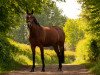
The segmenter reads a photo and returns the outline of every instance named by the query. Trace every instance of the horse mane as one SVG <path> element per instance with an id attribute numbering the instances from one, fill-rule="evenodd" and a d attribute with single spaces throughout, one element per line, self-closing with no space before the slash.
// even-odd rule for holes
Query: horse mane
<path id="1" fill-rule="evenodd" d="M 39 22 L 37 21 L 35 17 L 34 16 L 34 20 L 35 24 L 40 26 Z"/>

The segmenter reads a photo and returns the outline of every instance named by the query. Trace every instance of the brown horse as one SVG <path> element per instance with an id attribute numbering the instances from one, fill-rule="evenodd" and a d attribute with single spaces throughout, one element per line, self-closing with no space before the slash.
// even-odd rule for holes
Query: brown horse
<path id="1" fill-rule="evenodd" d="M 43 47 L 53 46 L 54 49 L 58 57 L 59 62 L 59 66 L 58 70 L 62 71 L 60 70 L 62 70 L 62 63 L 64 63 L 64 47 L 65 35 L 62 29 L 58 27 L 55 26 L 51 27 L 46 27 L 40 26 L 36 19 L 33 15 L 33 10 L 30 14 L 27 10 L 26 20 L 29 30 L 30 34 L 29 39 L 31 46 L 33 58 L 33 65 L 31 71 L 34 72 L 35 64 L 35 47 L 38 46 L 39 47 L 41 52 L 42 66 L 42 71 L 45 71 L 44 55 L 44 51 Z"/>

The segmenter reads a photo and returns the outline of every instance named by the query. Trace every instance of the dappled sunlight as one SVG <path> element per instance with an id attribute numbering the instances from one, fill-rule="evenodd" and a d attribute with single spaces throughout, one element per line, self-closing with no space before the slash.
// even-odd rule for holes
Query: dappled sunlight
<path id="1" fill-rule="evenodd" d="M 28 56 L 22 55 L 17 55 L 19 56 L 15 56 L 15 60 L 25 65 L 32 65 L 32 60 L 30 60 Z"/>
<path id="2" fill-rule="evenodd" d="M 9 38 L 8 37 L 8 42 L 9 40 L 10 44 L 15 46 L 19 48 L 20 51 L 20 49 L 24 51 L 24 50 L 28 51 L 29 50 L 30 51 L 31 50 L 30 46 L 26 44 L 22 44 L 13 40 Z"/>
<path id="3" fill-rule="evenodd" d="M 8 38 L 8 40 L 10 43 L 12 45 L 18 48 L 19 49 L 16 53 L 16 55 L 14 54 L 13 53 L 15 61 L 20 62 L 22 63 L 20 64 L 28 65 L 32 65 L 32 53 L 30 45 L 24 44 L 19 43 L 13 40 Z M 56 54 L 54 50 L 52 48 L 52 50 L 48 48 L 49 49 L 45 49 L 44 51 L 45 61 L 46 64 L 58 64 L 58 59 Z M 64 51 L 65 55 L 65 63 L 70 63 L 74 61 L 75 57 L 74 53 L 75 55 L 75 52 L 71 51 Z M 37 65 L 41 64 L 41 53 L 39 47 L 36 47 L 36 63 Z"/>

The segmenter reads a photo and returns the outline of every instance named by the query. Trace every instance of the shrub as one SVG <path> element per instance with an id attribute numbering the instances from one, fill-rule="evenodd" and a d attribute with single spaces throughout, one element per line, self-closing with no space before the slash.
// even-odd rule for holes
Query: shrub
<path id="1" fill-rule="evenodd" d="M 91 70 L 94 74 L 95 72 L 95 75 L 100 75 L 100 60 L 96 62 L 89 67 L 90 68 L 90 72 Z"/>
<path id="2" fill-rule="evenodd" d="M 0 35 L 0 69 L 3 70 L 8 70 L 9 68 L 9 70 L 13 68 L 15 68 L 15 66 L 21 65 L 13 59 L 13 54 L 17 52 L 16 51 L 19 49 L 9 43 L 8 39 L 4 37 L 1 37 Z"/>
<path id="3" fill-rule="evenodd" d="M 91 38 L 87 38 L 82 40 L 77 44 L 76 51 L 76 62 L 79 63 L 84 62 L 88 62 L 95 61 L 99 54 L 98 55 L 99 51 L 99 50 L 97 46 L 96 40 L 95 40 Z"/>

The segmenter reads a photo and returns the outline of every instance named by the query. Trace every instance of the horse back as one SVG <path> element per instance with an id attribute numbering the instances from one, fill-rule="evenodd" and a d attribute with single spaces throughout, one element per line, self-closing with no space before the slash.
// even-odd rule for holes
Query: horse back
<path id="1" fill-rule="evenodd" d="M 64 42 L 65 40 L 65 33 L 64 32 L 60 27 L 54 26 L 54 27 L 58 32 L 59 36 L 59 40 L 60 42 Z"/>
<path id="2" fill-rule="evenodd" d="M 45 45 L 49 45 L 58 44 L 60 42 L 64 42 L 65 37 L 64 34 L 63 30 L 60 28 L 55 26 L 53 27 L 43 27 L 43 28 L 45 32 L 45 42 L 44 40 Z"/>

